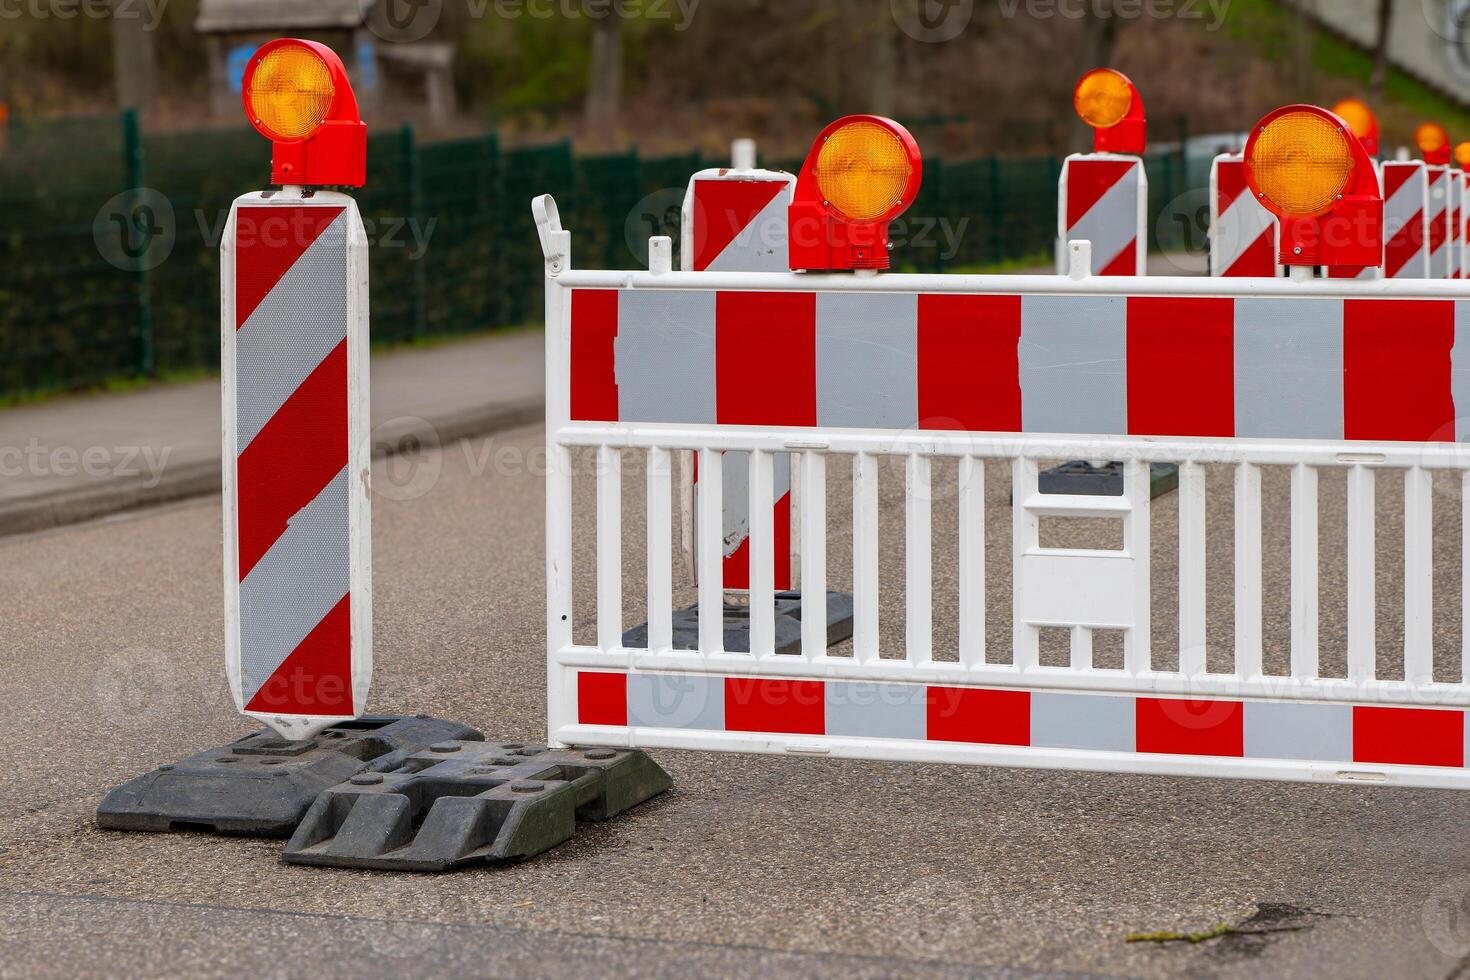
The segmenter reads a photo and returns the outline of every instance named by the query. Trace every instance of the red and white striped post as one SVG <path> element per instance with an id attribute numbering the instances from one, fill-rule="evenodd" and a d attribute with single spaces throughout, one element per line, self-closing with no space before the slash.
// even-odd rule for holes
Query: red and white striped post
<path id="1" fill-rule="evenodd" d="M 367 237 L 355 202 L 346 194 L 314 190 L 320 186 L 365 184 L 366 132 L 341 62 L 326 46 L 283 39 L 264 45 L 253 58 L 243 82 L 245 108 L 251 123 L 273 142 L 273 179 L 283 189 L 247 195 L 233 202 L 222 245 L 221 319 L 226 653 L 228 678 L 238 710 L 262 721 L 286 738 L 303 739 L 362 712 L 371 677 L 370 435 Z"/>
<path id="2" fill-rule="evenodd" d="M 736 140 L 732 145 L 732 167 L 702 170 L 689 181 L 683 208 L 680 262 L 682 271 L 747 272 L 783 272 L 789 270 L 788 213 L 796 180 L 793 174 L 756 168 L 756 147 L 752 140 Z M 742 592 L 750 588 L 750 502 L 746 454 L 727 455 L 722 466 L 723 581 L 726 592 Z M 794 543 L 791 534 L 793 505 L 791 456 L 782 452 L 773 458 L 774 586 L 779 592 L 798 588 Z M 683 481 L 683 541 L 687 564 L 696 581 L 698 564 L 694 555 L 694 518 L 698 481 L 693 454 L 681 454 Z"/>
<path id="3" fill-rule="evenodd" d="M 1217 155 L 1212 165 L 1210 184 L 1210 274 L 1215 277 L 1244 277 L 1273 278 L 1285 273 L 1278 261 L 1280 245 L 1280 229 L 1276 217 L 1262 205 L 1247 185 L 1243 154 Z"/>
<path id="4" fill-rule="evenodd" d="M 1385 278 L 1394 279 L 1430 278 L 1429 222 L 1429 180 L 1426 166 L 1422 161 L 1399 160 L 1386 162 L 1381 167 L 1384 196 Z"/>

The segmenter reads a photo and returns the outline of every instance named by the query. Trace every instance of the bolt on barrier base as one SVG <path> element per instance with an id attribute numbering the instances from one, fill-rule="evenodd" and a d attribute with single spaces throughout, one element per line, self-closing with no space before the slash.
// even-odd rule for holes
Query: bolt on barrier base
<path id="1" fill-rule="evenodd" d="M 367 716 L 336 725 L 309 739 L 290 741 L 267 729 L 220 747 L 210 749 L 126 782 L 109 793 L 98 808 L 95 824 L 102 829 L 157 832 L 200 831 L 239 836 L 288 837 L 320 793 L 360 773 L 395 769 L 413 753 L 448 739 L 477 740 L 484 736 L 468 726 L 423 716 Z"/>
<path id="2" fill-rule="evenodd" d="M 775 653 L 782 655 L 801 653 L 802 594 L 798 592 L 776 592 L 775 597 Z M 850 594 L 832 591 L 827 594 L 827 644 L 831 646 L 849 639 L 853 633 L 853 599 Z M 724 649 L 728 652 L 750 652 L 749 606 L 727 603 L 724 607 Z M 698 609 L 696 605 L 673 612 L 672 645 L 675 650 L 699 650 Z M 624 632 L 623 643 L 625 647 L 639 649 L 648 647 L 647 623 Z"/>
<path id="3" fill-rule="evenodd" d="M 283 857 L 287 863 L 384 870 L 445 871 L 467 865 L 525 860 L 572 839 L 578 820 L 606 820 L 671 788 L 671 779 L 642 751 L 604 748 L 552 750 L 540 745 L 448 740 L 412 755 L 390 772 L 362 772 L 319 796 L 287 845 Z"/>

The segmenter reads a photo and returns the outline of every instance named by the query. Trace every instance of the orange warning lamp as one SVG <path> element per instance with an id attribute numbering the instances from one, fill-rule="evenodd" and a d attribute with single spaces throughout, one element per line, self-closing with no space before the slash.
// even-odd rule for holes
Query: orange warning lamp
<path id="1" fill-rule="evenodd" d="M 1451 141 L 1446 129 L 1437 122 L 1426 122 L 1416 129 L 1414 140 L 1426 163 L 1433 165 L 1449 165 L 1451 158 Z"/>
<path id="2" fill-rule="evenodd" d="M 1363 143 L 1366 150 L 1371 157 L 1376 157 L 1380 150 L 1380 125 L 1375 113 L 1364 101 L 1356 98 L 1349 98 L 1338 102 L 1331 111 L 1344 120 L 1355 136 Z"/>
<path id="3" fill-rule="evenodd" d="M 1147 123 L 1143 101 L 1137 89 L 1127 76 L 1111 68 L 1099 68 L 1088 72 L 1079 81 L 1074 92 L 1074 107 L 1079 117 L 1094 129 L 1094 151 L 1127 154 L 1141 154 L 1145 151 Z"/>
<path id="4" fill-rule="evenodd" d="M 260 47 L 252 57 L 243 78 L 242 95 L 246 115 L 253 126 L 273 143 L 272 181 L 280 185 L 365 185 L 367 132 L 344 66 L 336 54 L 322 43 L 296 39 L 276 39 Z"/>
<path id="5" fill-rule="evenodd" d="M 1463 142 L 1454 149 L 1454 160 L 1460 169 L 1470 171 L 1470 142 Z"/>
<path id="6" fill-rule="evenodd" d="M 818 136 L 801 170 L 788 216 L 791 269 L 800 270 L 888 269 L 890 265 L 889 223 L 913 204 L 922 182 L 922 157 L 914 137 L 900 124 L 890 119 L 869 115 L 852 115 L 833 122 Z"/>
<path id="7" fill-rule="evenodd" d="M 1281 219 L 1281 263 L 1292 266 L 1327 266 L 1342 269 L 1376 267 L 1383 263 L 1383 201 L 1376 172 L 1363 144 L 1343 118 L 1316 106 L 1292 105 L 1273 111 L 1254 128 L 1245 150 L 1245 169 L 1248 186 L 1262 204 Z"/>

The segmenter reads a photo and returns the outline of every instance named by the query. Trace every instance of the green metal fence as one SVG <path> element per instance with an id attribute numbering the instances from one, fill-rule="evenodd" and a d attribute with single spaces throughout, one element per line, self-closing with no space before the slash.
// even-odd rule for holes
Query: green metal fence
<path id="1" fill-rule="evenodd" d="M 0 147 L 0 400 L 111 382 L 214 370 L 218 357 L 218 244 L 230 203 L 239 193 L 268 185 L 268 148 L 248 129 L 145 134 L 127 115 L 12 124 Z M 528 201 L 539 192 L 556 194 L 565 225 L 574 232 L 574 265 L 631 268 L 644 264 L 650 234 L 679 235 L 679 208 L 689 176 L 699 168 L 724 164 L 692 155 L 643 159 L 637 152 L 577 156 L 568 142 L 532 148 L 503 148 L 494 135 L 422 144 L 406 129 L 375 133 L 369 140 L 369 184 L 357 194 L 371 242 L 372 334 L 376 342 L 398 343 L 527 323 L 539 315 L 542 265 Z M 1059 159 L 926 160 L 922 197 L 894 230 L 899 266 L 920 271 L 950 271 L 1012 262 L 1047 261 L 1054 246 Z M 1190 218 L 1172 214 L 1201 182 L 1175 154 L 1149 158 L 1154 246 L 1174 249 L 1193 242 Z M 794 170 L 798 160 L 769 164 Z"/>

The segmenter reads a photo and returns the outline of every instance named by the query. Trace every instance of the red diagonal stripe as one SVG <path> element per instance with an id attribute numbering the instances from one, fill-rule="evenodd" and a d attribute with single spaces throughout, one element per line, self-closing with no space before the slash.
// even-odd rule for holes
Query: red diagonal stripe
<path id="1" fill-rule="evenodd" d="M 304 639 L 262 686 L 246 706 L 247 711 L 288 714 L 331 715 L 352 715 L 350 596 L 344 596 L 338 603 Z"/>
<path id="2" fill-rule="evenodd" d="M 1392 196 L 1413 176 L 1418 172 L 1418 168 L 1411 166 L 1385 166 L 1384 173 L 1385 200 Z"/>
<path id="3" fill-rule="evenodd" d="M 1423 246 L 1424 232 L 1424 217 L 1422 211 L 1416 213 L 1413 218 L 1390 239 L 1385 250 L 1385 274 L 1387 278 L 1394 278 L 1419 252 Z"/>
<path id="4" fill-rule="evenodd" d="M 1239 162 L 1221 163 L 1217 169 L 1218 210 L 1222 216 L 1247 189 L 1244 164 Z"/>
<path id="5" fill-rule="evenodd" d="M 1105 267 L 1100 271 L 1099 276 L 1134 276 L 1139 274 L 1137 255 L 1137 239 L 1129 243 L 1127 247 Z"/>
<path id="6" fill-rule="evenodd" d="M 346 338 L 323 360 L 240 455 L 237 462 L 239 577 L 242 581 L 285 530 L 291 518 L 315 498 L 347 464 L 347 391 Z"/>
<path id="7" fill-rule="evenodd" d="M 696 182 L 694 204 L 694 271 L 705 271 L 772 200 L 788 185 L 782 180 L 704 180 Z"/>
<path id="8" fill-rule="evenodd" d="M 236 213 L 236 328 L 239 329 L 300 257 L 344 210 L 340 207 L 240 207 Z"/>
<path id="9" fill-rule="evenodd" d="M 1072 229 L 1094 207 L 1105 193 L 1120 181 L 1138 164 L 1133 161 L 1073 161 L 1067 167 L 1067 227 Z"/>
<path id="10" fill-rule="evenodd" d="M 1224 277 L 1254 277 L 1275 278 L 1277 271 L 1277 255 L 1276 228 L 1274 224 L 1264 231 L 1237 259 L 1224 273 Z"/>

